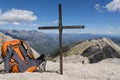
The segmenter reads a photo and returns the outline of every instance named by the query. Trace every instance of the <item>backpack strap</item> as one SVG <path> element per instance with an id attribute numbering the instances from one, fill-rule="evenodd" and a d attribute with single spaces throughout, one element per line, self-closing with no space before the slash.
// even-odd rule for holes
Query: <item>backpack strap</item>
<path id="1" fill-rule="evenodd" d="M 26 72 L 27 70 L 28 69 L 32 67 L 34 67 L 34 70 L 33 68 L 32 72 L 36 70 L 36 64 L 34 60 L 32 59 L 31 58 L 27 64 L 22 64 L 18 65 L 18 67 L 20 72 Z M 28 70 L 28 72 L 29 72 L 29 71 Z"/>
<path id="2" fill-rule="evenodd" d="M 40 56 L 36 59 L 35 58 L 36 66 L 38 66 L 44 62 L 46 62 L 45 57 L 43 54 Z"/>
<path id="3" fill-rule="evenodd" d="M 8 46 L 6 51 L 7 55 L 5 58 L 4 56 L 4 59 L 6 72 L 9 72 L 11 70 L 9 62 L 10 62 L 11 57 L 13 53 L 13 52 L 10 48 L 11 46 L 11 44 L 9 48 Z"/>
<path id="4" fill-rule="evenodd" d="M 25 63 L 24 64 L 20 64 L 18 67 L 20 71 L 21 72 L 25 72 L 28 68 L 33 67 L 35 68 L 36 66 L 35 60 L 31 58 L 31 60 L 29 57 L 23 45 L 21 44 L 19 44 L 19 47 L 21 51 L 23 54 L 25 61 Z M 34 69 L 33 68 L 33 70 L 34 70 Z"/>
<path id="5" fill-rule="evenodd" d="M 7 46 L 6 54 L 7 52 L 7 56 L 4 58 L 5 64 L 6 72 L 9 72 L 10 71 L 12 66 L 10 66 L 10 59 L 12 58 L 19 64 L 20 63 L 24 63 L 20 58 L 19 56 L 13 48 L 11 44 L 8 48 Z"/>
<path id="6" fill-rule="evenodd" d="M 19 44 L 20 51 L 21 51 L 24 57 L 25 61 L 29 61 L 30 60 L 29 56 L 28 56 L 26 51 L 25 50 L 25 49 L 22 44 Z"/>
<path id="7" fill-rule="evenodd" d="M 27 55 L 26 55 L 25 54 L 24 52 L 24 56 L 26 56 L 25 58 L 25 61 L 26 59 L 28 63 L 24 63 L 26 62 L 22 60 L 16 52 L 12 46 L 11 44 L 7 49 L 6 54 L 7 52 L 7 55 L 4 60 L 5 62 L 5 64 L 6 72 L 10 72 L 10 71 L 12 67 L 13 66 L 10 66 L 9 62 L 10 64 L 10 59 L 13 58 L 18 64 L 18 69 L 20 72 L 24 72 L 29 68 L 33 66 L 35 67 L 36 65 L 34 60 L 33 59 L 29 59 Z M 22 48 L 22 47 L 21 46 L 21 48 Z"/>

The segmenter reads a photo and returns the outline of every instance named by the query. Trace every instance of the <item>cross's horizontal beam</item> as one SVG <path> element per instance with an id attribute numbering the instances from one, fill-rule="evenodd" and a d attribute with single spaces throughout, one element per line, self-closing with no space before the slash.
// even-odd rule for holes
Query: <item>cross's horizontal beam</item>
<path id="1" fill-rule="evenodd" d="M 66 29 L 75 29 L 80 28 L 84 28 L 84 25 L 80 25 L 82 26 L 64 26 L 61 28 Z M 38 27 L 38 29 L 59 29 L 59 27 L 57 26 L 46 26 L 42 27 Z"/>

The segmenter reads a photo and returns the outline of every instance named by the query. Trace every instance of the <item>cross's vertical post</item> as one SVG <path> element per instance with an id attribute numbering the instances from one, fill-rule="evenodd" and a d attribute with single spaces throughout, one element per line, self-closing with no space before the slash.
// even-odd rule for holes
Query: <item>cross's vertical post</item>
<path id="1" fill-rule="evenodd" d="M 60 3 L 58 9 L 59 7 L 58 11 L 59 9 L 59 48 L 60 60 L 60 74 L 63 75 L 63 61 L 62 48 L 62 28 L 63 30 L 62 23 L 62 9 L 61 11 L 62 7 Z"/>

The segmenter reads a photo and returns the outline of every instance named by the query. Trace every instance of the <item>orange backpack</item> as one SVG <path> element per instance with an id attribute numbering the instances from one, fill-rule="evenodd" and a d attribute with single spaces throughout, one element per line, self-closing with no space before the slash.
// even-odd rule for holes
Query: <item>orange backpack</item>
<path id="1" fill-rule="evenodd" d="M 6 72 L 17 72 L 15 73 L 22 72 L 31 72 L 35 71 L 37 66 L 36 67 L 36 63 L 34 57 L 34 56 L 31 49 L 27 44 L 26 42 L 21 40 L 16 40 L 16 39 L 14 40 L 10 40 L 3 43 L 1 48 L 2 52 L 1 57 L 2 55 L 3 60 L 5 63 Z"/>

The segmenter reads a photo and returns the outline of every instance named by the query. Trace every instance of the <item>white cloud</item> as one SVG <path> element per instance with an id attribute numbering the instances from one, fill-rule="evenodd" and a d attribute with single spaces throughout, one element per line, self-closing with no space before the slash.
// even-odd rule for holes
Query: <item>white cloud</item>
<path id="1" fill-rule="evenodd" d="M 95 34 L 114 34 L 114 32 L 107 30 L 109 31 L 103 32 L 98 32 Z"/>
<path id="2" fill-rule="evenodd" d="M 2 14 L 2 10 L 0 10 L 0 22 L 4 22 L 16 24 L 16 23 L 13 22 L 17 22 L 17 24 L 23 22 L 32 22 L 37 20 L 37 16 L 33 15 L 33 12 L 32 11 L 24 10 L 12 9 L 7 11 L 3 13 Z"/>
<path id="3" fill-rule="evenodd" d="M 107 34 L 113 34 L 115 32 L 111 31 L 107 31 Z"/>
<path id="4" fill-rule="evenodd" d="M 23 23 L 24 26 L 28 25 L 26 24 L 28 23 Z"/>
<path id="5" fill-rule="evenodd" d="M 113 0 L 104 7 L 107 8 L 108 11 L 114 11 L 112 12 L 116 11 L 120 11 L 120 0 Z"/>
<path id="6" fill-rule="evenodd" d="M 2 10 L 0 8 L 0 16 L 2 14 Z"/>
<path id="7" fill-rule="evenodd" d="M 48 25 L 58 24 L 58 20 L 54 20 L 54 21 L 47 22 L 43 22 L 43 24 Z"/>
<path id="8" fill-rule="evenodd" d="M 9 23 L 7 22 L 3 21 L 5 22 L 0 21 L 0 25 L 4 25 Z"/>
<path id="9" fill-rule="evenodd" d="M 48 22 L 43 22 L 43 24 L 47 25 L 51 23 Z"/>
<path id="10" fill-rule="evenodd" d="M 58 22 L 58 20 L 56 20 L 52 22 L 54 23 L 52 24 L 57 24 Z"/>
<path id="11" fill-rule="evenodd" d="M 98 10 L 99 12 L 103 12 L 103 8 L 105 8 L 98 3 L 93 6 L 97 9 L 95 10 Z"/>
<path id="12" fill-rule="evenodd" d="M 17 22 L 13 22 L 13 25 L 21 25 L 21 23 Z"/>
<path id="13" fill-rule="evenodd" d="M 107 28 L 113 30 L 115 28 L 111 26 Z"/>
<path id="14" fill-rule="evenodd" d="M 42 26 L 39 24 L 29 24 L 29 26 L 34 27 Z"/>

